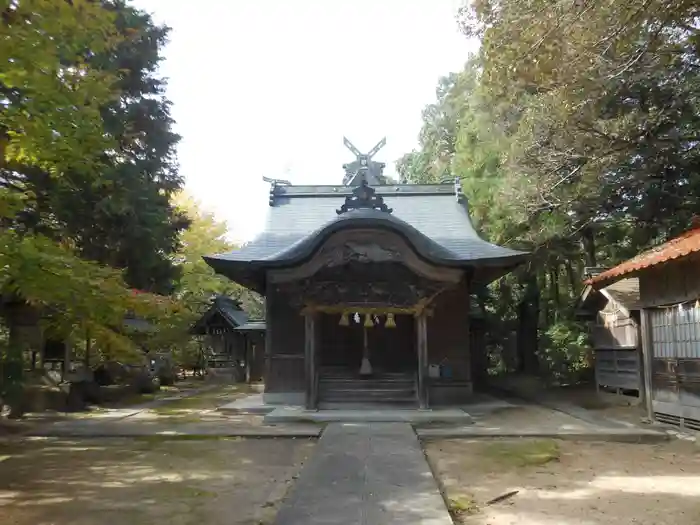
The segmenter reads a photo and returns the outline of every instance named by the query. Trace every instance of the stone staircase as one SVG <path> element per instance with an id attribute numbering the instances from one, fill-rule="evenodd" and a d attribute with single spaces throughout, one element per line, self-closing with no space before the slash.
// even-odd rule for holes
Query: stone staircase
<path id="1" fill-rule="evenodd" d="M 319 373 L 318 390 L 319 408 L 345 408 L 349 409 L 358 408 L 386 407 L 411 409 L 418 407 L 416 378 L 415 374 L 408 372 L 380 372 L 366 378 L 362 377 L 350 370 L 339 368 L 322 368 Z"/>

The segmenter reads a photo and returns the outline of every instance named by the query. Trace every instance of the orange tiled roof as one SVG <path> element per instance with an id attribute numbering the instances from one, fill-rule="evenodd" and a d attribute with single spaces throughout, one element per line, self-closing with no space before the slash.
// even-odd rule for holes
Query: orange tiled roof
<path id="1" fill-rule="evenodd" d="M 589 280 L 588 283 L 593 284 L 616 280 L 624 276 L 634 272 L 689 255 L 696 252 L 700 252 L 700 227 L 695 227 L 680 236 L 640 254 L 622 263 L 599 274 Z"/>

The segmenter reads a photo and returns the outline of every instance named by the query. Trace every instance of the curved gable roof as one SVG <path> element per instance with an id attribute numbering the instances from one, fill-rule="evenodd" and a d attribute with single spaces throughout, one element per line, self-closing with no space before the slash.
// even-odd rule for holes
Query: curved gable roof
<path id="1" fill-rule="evenodd" d="M 206 257 L 206 261 L 218 272 L 246 285 L 250 284 L 255 268 L 272 268 L 295 264 L 311 256 L 324 240 L 337 231 L 347 228 L 385 228 L 402 235 L 422 258 L 433 264 L 462 267 L 478 267 L 483 266 L 511 268 L 522 262 L 528 253 L 494 245 L 480 238 L 471 223 L 465 197 L 456 194 L 453 184 L 435 185 L 391 185 L 375 187 L 376 192 L 393 211 L 389 213 L 372 209 L 353 210 L 339 215 L 335 212 L 352 192 L 352 188 L 341 186 L 277 186 L 271 198 L 271 205 L 264 231 L 251 242 L 232 252 Z"/>

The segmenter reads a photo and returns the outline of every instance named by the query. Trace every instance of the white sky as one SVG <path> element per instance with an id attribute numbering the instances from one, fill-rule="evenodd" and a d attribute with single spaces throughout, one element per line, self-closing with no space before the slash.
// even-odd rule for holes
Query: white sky
<path id="1" fill-rule="evenodd" d="M 395 160 L 416 146 L 423 107 L 434 100 L 438 77 L 461 68 L 475 45 L 459 33 L 454 16 L 460 0 L 134 0 L 134 4 L 153 14 L 156 21 L 173 27 L 161 73 L 169 79 L 168 96 L 172 102 L 177 132 L 183 136 L 177 152 L 188 191 L 221 220 L 227 221 L 233 241 L 249 240 L 264 226 L 269 185 L 261 181 L 263 176 L 287 179 L 296 184 L 339 184 L 343 178 L 342 164 L 353 159 L 341 143 L 344 134 L 364 153 L 386 134 L 388 144 L 376 159 L 387 163 L 386 174 L 393 174 Z"/>

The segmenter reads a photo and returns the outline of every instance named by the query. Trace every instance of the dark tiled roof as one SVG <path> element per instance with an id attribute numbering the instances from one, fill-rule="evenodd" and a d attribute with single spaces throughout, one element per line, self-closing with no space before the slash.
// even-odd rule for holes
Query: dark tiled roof
<path id="1" fill-rule="evenodd" d="M 199 334 L 204 333 L 207 324 L 214 315 L 219 314 L 233 330 L 248 323 L 248 314 L 241 309 L 239 302 L 229 297 L 223 296 L 217 296 L 212 305 L 192 327 L 191 332 Z"/>
<path id="2" fill-rule="evenodd" d="M 241 332 L 248 331 L 266 331 L 266 322 L 263 320 L 251 320 L 246 323 L 238 327 L 236 330 Z"/>
<path id="3" fill-rule="evenodd" d="M 640 254 L 635 257 L 597 275 L 591 278 L 589 282 L 595 286 L 606 285 L 604 284 L 621 279 L 623 276 L 632 274 L 644 269 L 668 262 L 669 261 L 685 257 L 696 252 L 700 251 L 700 227 L 695 227 L 680 236 Z"/>
<path id="4" fill-rule="evenodd" d="M 388 185 L 375 187 L 376 192 L 394 212 L 390 213 L 369 209 L 353 210 L 340 215 L 336 213 L 353 189 L 345 186 L 276 186 L 264 231 L 252 241 L 236 251 L 204 258 L 215 270 L 233 277 L 231 270 L 236 266 L 243 272 L 242 262 L 248 267 L 252 262 L 261 267 L 272 267 L 286 263 L 290 264 L 309 256 L 330 233 L 346 227 L 381 227 L 400 232 L 409 240 L 420 255 L 438 264 L 460 266 L 485 266 L 512 267 L 521 262 L 527 254 L 495 245 L 481 239 L 472 226 L 464 197 L 457 198 L 453 184 L 435 185 Z"/>

